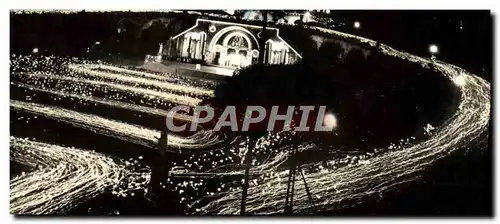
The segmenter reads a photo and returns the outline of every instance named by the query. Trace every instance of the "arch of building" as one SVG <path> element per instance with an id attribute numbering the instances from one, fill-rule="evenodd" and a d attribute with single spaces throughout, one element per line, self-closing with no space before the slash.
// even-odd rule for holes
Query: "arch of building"
<path id="1" fill-rule="evenodd" d="M 216 44 L 223 35 L 229 32 L 234 31 L 241 31 L 251 37 L 255 42 L 257 46 L 258 49 L 259 47 L 259 46 L 257 38 L 248 30 L 242 27 L 236 26 L 231 26 L 222 29 L 214 35 L 214 36 L 210 42 L 208 50 L 211 51 L 213 51 Z M 246 35 L 243 35 L 246 40 L 247 40 L 249 44 L 251 44 L 251 40 L 250 42 L 249 39 Z"/>
<path id="2" fill-rule="evenodd" d="M 207 55 L 206 60 L 209 62 L 223 66 L 246 66 L 252 63 L 253 57 L 253 50 L 259 49 L 259 44 L 257 39 L 254 34 L 247 29 L 237 26 L 230 26 L 222 29 L 218 32 L 213 37 L 208 45 L 208 49 L 209 55 Z M 228 46 L 230 40 L 234 37 L 242 37 L 247 47 L 238 50 Z M 220 51 L 220 49 L 225 49 L 225 47 L 227 51 Z M 236 52 L 229 52 L 233 50 Z M 233 53 L 238 52 L 237 55 Z M 241 51 L 244 54 L 240 54 Z"/>
<path id="3" fill-rule="evenodd" d="M 249 49 L 252 50 L 252 43 L 248 36 L 243 33 L 240 31 L 233 31 L 235 32 L 230 32 L 223 40 L 223 46 L 229 45 L 228 44 L 229 41 L 232 37 L 239 36 L 243 38 L 244 38 L 247 44 Z"/>

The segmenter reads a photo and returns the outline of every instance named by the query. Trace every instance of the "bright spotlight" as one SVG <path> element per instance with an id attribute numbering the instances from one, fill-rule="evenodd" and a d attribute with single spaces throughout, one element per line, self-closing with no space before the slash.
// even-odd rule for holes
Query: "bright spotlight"
<path id="1" fill-rule="evenodd" d="M 39 49 L 35 47 L 36 48 L 33 48 L 32 52 L 34 53 L 38 53 L 39 51 Z"/>
<path id="2" fill-rule="evenodd" d="M 356 29 L 360 28 L 360 22 L 356 21 L 354 22 L 354 26 Z"/>
<path id="3" fill-rule="evenodd" d="M 337 120 L 335 116 L 333 114 L 329 113 L 325 115 L 324 120 L 324 125 L 327 126 L 327 127 L 332 129 L 336 127 L 337 125 Z"/>
<path id="4" fill-rule="evenodd" d="M 438 46 L 434 44 L 433 44 L 429 46 L 429 52 L 432 54 L 437 54 L 439 51 Z"/>
<path id="5" fill-rule="evenodd" d="M 458 86 L 464 86 L 466 84 L 466 80 L 465 80 L 464 76 L 460 75 L 454 78 L 454 83 Z"/>

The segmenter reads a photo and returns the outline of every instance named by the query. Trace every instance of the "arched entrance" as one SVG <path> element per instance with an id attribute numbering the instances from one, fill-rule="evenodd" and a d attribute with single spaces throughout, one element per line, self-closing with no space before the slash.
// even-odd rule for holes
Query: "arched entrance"
<path id="1" fill-rule="evenodd" d="M 252 51 L 258 44 L 257 40 L 253 34 L 247 30 L 241 27 L 231 26 L 233 27 L 227 27 L 223 29 L 216 34 L 212 40 L 209 45 L 209 49 L 213 56 L 212 63 L 220 66 L 229 67 L 245 67 L 252 64 L 252 58 L 256 56 Z"/>

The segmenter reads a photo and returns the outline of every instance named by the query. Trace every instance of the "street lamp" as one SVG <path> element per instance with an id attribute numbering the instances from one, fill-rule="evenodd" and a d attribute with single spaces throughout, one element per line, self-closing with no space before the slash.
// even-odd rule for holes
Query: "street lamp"
<path id="1" fill-rule="evenodd" d="M 335 116 L 333 114 L 329 113 L 325 115 L 324 119 L 324 123 L 328 128 L 333 129 L 337 126 L 337 120 Z"/>
<path id="2" fill-rule="evenodd" d="M 436 58 L 436 56 L 435 55 L 439 53 L 439 49 L 437 45 L 433 44 L 432 43 L 429 47 L 429 51 L 431 55 L 431 59 L 433 62 Z"/>
<path id="3" fill-rule="evenodd" d="M 32 49 L 32 53 L 36 54 L 37 53 L 39 52 L 39 49 L 36 47 Z"/>
<path id="4" fill-rule="evenodd" d="M 433 55 L 437 54 L 439 51 L 439 49 L 437 45 L 433 44 L 432 43 L 429 47 L 429 52 Z"/>
<path id="5" fill-rule="evenodd" d="M 354 28 L 358 29 L 359 27 L 360 29 L 360 22 L 356 21 L 354 23 Z"/>

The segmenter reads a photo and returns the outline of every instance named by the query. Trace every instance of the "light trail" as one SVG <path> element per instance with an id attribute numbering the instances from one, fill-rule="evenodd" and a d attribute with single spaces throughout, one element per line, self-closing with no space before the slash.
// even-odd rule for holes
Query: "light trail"
<path id="1" fill-rule="evenodd" d="M 194 80 L 191 78 L 180 75 L 164 72 L 160 75 L 148 72 L 144 72 L 135 70 L 128 69 L 110 65 L 102 64 L 95 64 L 85 63 L 81 64 L 78 65 L 83 65 L 89 68 L 111 70 L 109 71 L 122 72 L 120 73 L 135 75 L 139 77 L 145 77 L 154 79 L 162 81 L 174 82 L 176 83 L 193 87 L 201 87 L 201 89 L 212 89 L 218 82 L 213 80 L 209 81 L 210 80 L 199 80 L 201 79 Z M 144 66 L 141 66 L 142 69 L 145 69 Z"/>
<path id="2" fill-rule="evenodd" d="M 144 77 L 149 78 L 160 80 L 165 80 L 167 79 L 167 75 L 159 75 L 152 73 L 139 71 L 135 70 L 127 69 L 115 66 L 100 64 L 90 64 L 84 63 L 86 64 L 71 64 L 67 67 L 77 69 L 81 68 L 83 71 L 93 69 L 101 69 L 108 70 L 121 73 L 133 75 L 140 77 Z"/>
<path id="3" fill-rule="evenodd" d="M 153 79 L 147 79 L 151 77 L 156 78 L 160 78 L 161 76 L 144 72 L 137 71 L 131 70 L 110 66 L 103 66 L 95 65 L 89 68 L 88 65 L 82 64 L 74 65 L 76 64 L 71 64 L 67 66 L 71 70 L 88 75 L 93 77 L 105 79 L 112 81 L 119 81 L 124 82 L 135 85 L 140 84 L 157 87 L 163 90 L 169 90 L 179 92 L 212 97 L 214 96 L 213 90 L 208 90 L 200 88 L 177 84 L 173 84 L 165 81 L 161 81 Z M 92 70 L 91 68 L 101 68 L 121 72 L 122 74 L 112 73 L 108 72 Z M 123 73 L 128 74 L 137 74 L 148 78 L 135 77 L 123 74 Z"/>
<path id="4" fill-rule="evenodd" d="M 59 146 L 10 136 L 11 160 L 36 168 L 33 172 L 16 176 L 10 182 L 10 214 L 24 214 L 31 215 L 56 214 L 65 212 L 82 202 L 111 189 L 119 190 L 125 178 L 129 183 L 124 185 L 137 186 L 144 184 L 133 182 L 145 174 L 133 173 L 127 170 L 123 162 L 114 160 L 101 154 L 86 150 Z"/>
<path id="5" fill-rule="evenodd" d="M 403 183 L 412 181 L 419 178 L 419 172 L 423 171 L 435 161 L 443 158 L 454 151 L 464 147 L 487 130 L 490 114 L 490 83 L 460 68 L 437 60 L 434 64 L 436 69 L 452 82 L 460 78 L 460 85 L 456 85 L 460 90 L 461 100 L 455 113 L 442 125 L 436 129 L 434 133 L 429 139 L 398 150 L 388 150 L 368 160 L 364 160 L 334 169 L 323 169 L 319 172 L 305 173 L 304 175 L 316 205 L 315 211 L 329 211 L 352 206 L 360 202 L 368 196 L 375 195 L 382 196 L 384 192 Z M 274 171 L 279 173 L 277 177 L 262 180 L 256 179 L 249 182 L 254 184 L 249 187 L 246 211 L 250 214 L 274 214 L 283 212 L 287 178 L 279 178 L 287 175 L 286 171 Z M 225 215 L 230 214 L 237 215 L 240 211 L 241 188 L 218 194 L 216 198 L 206 205 L 196 209 L 195 214 L 214 214 Z M 310 206 L 303 182 L 298 180 L 295 184 L 294 204 L 293 213 L 311 213 Z M 424 67 L 429 67 L 430 60 L 395 50 L 385 45 L 381 45 L 381 51 L 386 54 L 420 64 Z M 375 41 L 322 28 L 316 28 L 323 31 L 364 42 L 376 47 Z M 336 160 L 331 160 L 327 162 L 335 164 Z"/>
<path id="6" fill-rule="evenodd" d="M 69 77 L 65 76 L 59 71 L 55 71 L 58 75 L 46 74 L 45 70 L 53 71 L 52 66 L 38 71 L 33 71 L 28 74 L 24 73 L 14 73 L 33 85 L 15 82 L 11 82 L 12 85 L 31 90 L 52 94 L 54 99 L 61 98 L 72 98 L 91 103 L 104 105 L 153 115 L 166 116 L 168 111 L 149 107 L 122 102 L 125 98 L 118 96 L 119 100 L 113 100 L 92 96 L 93 86 L 106 87 L 124 92 L 123 96 L 141 94 L 147 99 L 164 99 L 169 102 L 188 105 L 196 105 L 202 100 L 184 95 L 166 93 L 153 89 L 138 88 L 117 83 L 112 83 L 120 80 L 114 79 L 104 80 L 97 76 L 82 78 L 74 75 Z M 64 182 L 68 176 L 57 172 L 68 172 L 59 166 L 59 170 L 53 169 L 45 169 L 35 173 L 26 174 L 16 177 L 17 182 L 10 183 L 12 191 L 11 214 L 46 214 L 63 213 L 70 210 L 82 201 L 104 192 L 100 189 L 88 190 L 80 184 L 94 182 L 89 177 L 80 176 L 81 182 L 77 183 L 73 179 L 65 185 L 72 185 L 76 189 L 65 189 L 60 182 Z M 135 125 L 109 119 L 90 114 L 83 113 L 53 106 L 18 101 L 12 100 L 11 105 L 12 109 L 39 115 L 85 129 L 90 130 L 96 133 L 155 148 L 159 131 Z M 192 149 L 203 149 L 219 143 L 218 137 L 210 131 L 201 131 L 192 136 L 183 137 L 170 134 L 168 143 L 176 153 L 193 152 Z M 126 196 L 128 192 L 142 191 L 146 192 L 151 172 L 143 172 L 139 175 L 128 175 L 126 179 L 133 184 L 127 184 L 125 189 L 118 188 L 114 184 L 112 193 L 121 196 Z M 146 76 L 163 81 L 166 77 L 130 70 L 125 70 L 111 66 L 98 66 L 98 69 L 103 69 L 135 75 Z M 29 161 L 34 155 L 22 155 L 13 152 L 11 158 L 15 161 L 37 167 L 48 166 L 39 160 L 35 161 Z M 44 185 L 37 185 L 17 187 L 16 183 L 25 183 L 30 184 L 37 181 L 39 176 L 44 176 Z M 176 118 L 186 121 L 192 121 L 191 116 L 176 114 Z M 171 176 L 175 178 L 190 178 L 173 172 Z M 47 81 L 54 81 L 55 86 L 46 87 Z M 45 193 L 52 195 L 57 194 L 53 197 L 45 197 Z M 65 164 L 79 166 L 78 160 L 73 164 Z M 174 82 L 185 83 L 179 79 Z M 126 165 L 135 164 L 125 161 Z M 20 191 L 14 189 L 25 189 Z M 173 92 L 183 92 L 177 90 Z M 48 188 L 40 189 L 44 186 Z"/>
<path id="7" fill-rule="evenodd" d="M 244 167 L 239 167 L 227 166 L 221 166 L 211 169 L 205 172 L 194 172 L 187 169 L 176 169 L 171 171 L 171 174 L 176 177 L 198 178 L 209 179 L 221 177 L 235 176 L 239 176 L 244 175 Z M 262 164 L 250 168 L 250 175 L 260 175 L 265 172 L 274 170 L 278 168 L 282 164 L 287 161 L 289 155 L 286 148 L 282 148 L 283 151 L 280 152 L 272 158 L 262 162 Z"/>
<path id="8" fill-rule="evenodd" d="M 137 93 L 149 98 L 155 98 L 155 97 L 171 102 L 184 105 L 195 106 L 199 104 L 203 100 L 187 96 L 168 93 L 154 90 L 136 87 L 120 84 L 108 82 L 85 79 L 73 77 L 69 77 L 47 74 L 34 74 L 20 73 L 16 75 L 23 76 L 47 79 L 67 81 L 75 83 L 83 83 L 92 85 L 97 86 L 106 86 L 118 90 L 126 92 L 130 94 L 137 94 Z"/>
<path id="9" fill-rule="evenodd" d="M 155 137 L 160 137 L 160 131 L 132 124 L 125 123 L 114 120 L 62 108 L 34 103 L 11 100 L 10 107 L 14 109 L 44 116 L 54 119 L 58 121 L 68 123 L 74 126 L 97 132 L 98 133 L 149 147 L 156 147 L 157 140 Z M 177 147 L 180 152 L 181 148 L 188 149 L 201 149 L 212 146 L 220 142 L 217 136 L 211 131 L 201 131 L 189 137 L 183 137 L 172 134 L 169 134 L 168 143 L 172 148 Z"/>
<path id="10" fill-rule="evenodd" d="M 67 92 L 63 91 L 59 91 L 41 88 L 32 85 L 21 83 L 13 82 L 12 85 L 27 89 L 34 90 L 51 94 L 66 98 L 73 98 L 94 103 L 108 106 L 118 108 L 124 109 L 141 113 L 159 116 L 166 117 L 168 112 L 168 111 L 160 109 L 143 106 L 119 101 L 113 100 L 92 96 Z M 174 119 L 183 121 L 188 122 L 192 122 L 192 116 L 187 115 L 178 113 L 174 113 Z"/>

